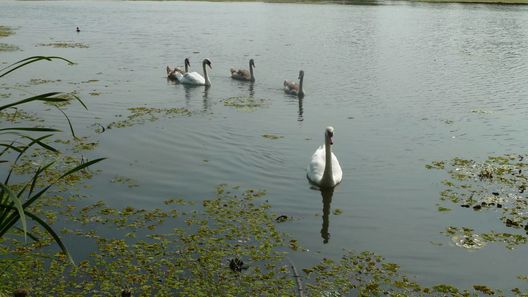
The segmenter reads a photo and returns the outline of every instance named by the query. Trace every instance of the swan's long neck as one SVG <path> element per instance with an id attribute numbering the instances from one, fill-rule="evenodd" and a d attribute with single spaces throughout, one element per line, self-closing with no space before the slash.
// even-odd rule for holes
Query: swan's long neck
<path id="1" fill-rule="evenodd" d="M 255 79 L 253 69 L 253 68 L 251 61 L 249 65 L 250 73 L 250 79 L 251 81 L 255 81 Z"/>
<path id="2" fill-rule="evenodd" d="M 325 134 L 325 167 L 321 183 L 322 186 L 333 186 L 334 182 L 333 180 L 332 163 L 332 159 L 331 142 L 330 137 L 326 132 Z"/>
<path id="3" fill-rule="evenodd" d="M 302 97 L 303 95 L 304 97 L 303 84 L 303 80 L 304 76 L 301 76 L 299 82 L 299 87 L 298 96 Z"/>
<path id="4" fill-rule="evenodd" d="M 210 86 L 211 85 L 208 75 L 206 67 L 206 63 L 203 63 L 203 71 L 205 80 L 205 84 L 206 86 Z"/>
<path id="5" fill-rule="evenodd" d="M 189 72 L 188 71 L 188 63 L 185 63 L 185 73 Z"/>

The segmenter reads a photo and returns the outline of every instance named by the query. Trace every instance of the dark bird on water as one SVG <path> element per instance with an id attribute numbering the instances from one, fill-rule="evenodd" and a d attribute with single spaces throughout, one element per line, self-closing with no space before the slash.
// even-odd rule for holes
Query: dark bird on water
<path id="1" fill-rule="evenodd" d="M 76 27 L 76 32 L 80 32 L 80 31 L 79 27 Z"/>

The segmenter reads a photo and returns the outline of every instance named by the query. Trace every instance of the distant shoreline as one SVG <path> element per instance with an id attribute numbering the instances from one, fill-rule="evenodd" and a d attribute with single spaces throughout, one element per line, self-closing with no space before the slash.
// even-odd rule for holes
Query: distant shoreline
<path id="1" fill-rule="evenodd" d="M 528 0 L 416 0 L 412 1 L 409 2 L 413 2 L 434 3 L 453 3 L 472 4 L 515 4 L 524 5 L 528 4 Z"/>
<path id="2" fill-rule="evenodd" d="M 508 5 L 528 5 L 528 0 L 392 0 L 339 0 L 124 0 L 127 1 L 148 1 L 163 2 L 180 1 L 203 2 L 238 2 L 271 3 L 291 3 L 314 4 L 334 4 L 357 5 L 381 5 L 399 2 L 418 3 L 428 3 L 451 4 L 485 4 Z M 17 1 L 40 1 L 44 2 L 49 0 L 14 0 Z"/>
<path id="3" fill-rule="evenodd" d="M 128 0 L 131 1 L 182 1 L 205 2 L 233 2 L 278 3 L 292 3 L 315 4 L 338 4 L 361 5 L 379 5 L 388 4 L 396 2 L 421 3 L 455 4 L 457 3 L 462 4 L 485 4 L 508 5 L 528 5 L 528 0 L 397 0 L 393 1 L 389 0 L 388 1 L 380 0 L 382 1 L 372 0 L 324 0 L 320 1 L 316 0 L 244 0 Z M 17 0 L 21 2 L 25 0 Z"/>

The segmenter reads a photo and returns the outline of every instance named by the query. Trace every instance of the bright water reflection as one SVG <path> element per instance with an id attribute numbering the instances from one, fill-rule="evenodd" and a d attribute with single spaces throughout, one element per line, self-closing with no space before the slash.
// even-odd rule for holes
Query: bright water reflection
<path id="1" fill-rule="evenodd" d="M 521 286 L 514 277 L 526 272 L 525 246 L 511 252 L 493 245 L 471 253 L 455 246 L 439 232 L 449 225 L 487 226 L 496 224 L 496 216 L 472 216 L 465 212 L 438 213 L 436 207 L 442 174 L 424 169 L 428 162 L 458 156 L 483 159 L 489 154 L 519 153 L 527 150 L 528 46 L 528 9 L 521 6 L 403 4 L 368 6 L 182 2 L 21 2 L 0 3 L 1 24 L 19 27 L 16 34 L 1 41 L 18 45 L 24 51 L 2 54 L 1 60 L 9 62 L 32 55 L 61 55 L 79 63 L 75 66 L 40 64 L 11 78 L 18 81 L 39 78 L 62 81 L 34 87 L 30 90 L 78 89 L 91 110 L 87 113 L 74 106 L 68 108 L 80 134 L 94 135 L 93 123 L 104 125 L 128 117 L 128 107 L 188 108 L 192 115 L 154 121 L 119 129 L 115 128 L 96 136 L 100 144 L 94 155 L 108 157 L 90 193 L 96 199 L 108 199 L 113 206 L 159 207 L 169 197 L 210 198 L 216 184 L 225 183 L 266 189 L 276 212 L 296 219 L 282 226 L 312 252 L 304 254 L 303 264 L 321 257 L 338 257 L 344 250 L 372 250 L 397 263 L 426 284 L 444 282 L 469 287 L 478 282 L 501 287 Z M 323 142 L 324 128 L 330 124 L 336 128 L 334 150 L 343 168 L 344 180 L 331 194 L 311 190 L 304 172 L 313 150 Z M 203 57 L 212 59 L 211 88 L 184 86 L 165 81 L 165 65 L 181 65 L 188 56 L 195 71 Z M 295 79 L 300 68 L 305 71 L 306 97 L 302 100 L 283 94 L 281 81 Z M 255 58 L 255 84 L 230 80 L 228 68 L 246 64 L 249 58 Z M 235 97 L 260 99 L 265 104 L 250 111 L 224 105 L 226 99 Z M 86 43 L 90 48 L 59 49 L 39 45 L 60 41 Z M 130 189 L 123 185 L 108 182 L 118 174 L 137 180 L 139 187 Z M 263 137 L 266 133 L 284 137 L 274 140 Z M 50 117 L 50 121 L 62 126 L 62 119 Z"/>

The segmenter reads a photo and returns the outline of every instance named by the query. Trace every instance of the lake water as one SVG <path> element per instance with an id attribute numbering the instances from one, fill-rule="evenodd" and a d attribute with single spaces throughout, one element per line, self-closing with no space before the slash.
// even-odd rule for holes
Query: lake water
<path id="1" fill-rule="evenodd" d="M 86 112 L 74 104 L 67 108 L 78 133 L 100 143 L 90 155 L 109 158 L 96 166 L 103 171 L 89 182 L 96 186 L 86 191 L 95 200 L 103 199 L 113 206 L 160 207 L 163 200 L 174 196 L 198 200 L 212 197 L 216 185 L 223 183 L 265 189 L 275 212 L 296 218 L 282 227 L 311 251 L 293 260 L 303 263 L 342 255 L 344 250 L 371 250 L 385 257 L 424 284 L 449 283 L 466 288 L 478 283 L 502 288 L 527 287 L 515 277 L 527 271 L 526 246 L 509 251 L 497 243 L 474 252 L 457 247 L 441 233 L 447 226 L 483 226 L 488 229 L 500 228 L 499 213 L 483 216 L 456 208 L 447 214 L 436 211 L 445 173 L 424 168 L 430 161 L 459 157 L 483 160 L 490 154 L 525 153 L 528 147 L 528 83 L 528 7 L 498 5 L 423 4 L 394 2 L 378 5 L 169 2 L 23 2 L 0 2 L 0 24 L 17 27 L 16 34 L 0 41 L 20 46 L 21 51 L 2 53 L 0 62 L 11 62 L 33 55 L 60 55 L 78 63 L 69 67 L 60 62 L 36 64 L 10 76 L 6 82 L 27 82 L 33 78 L 62 81 L 30 87 L 32 92 L 51 90 L 78 90 L 90 110 Z M 305 174 L 312 153 L 323 142 L 324 128 L 335 126 L 334 149 L 343 169 L 343 181 L 334 191 L 328 216 L 324 216 L 321 192 L 311 189 Z M 104 126 L 129 116 L 128 107 L 170 108 L 183 107 L 190 109 L 193 115 L 166 118 L 96 134 L 94 122 Z M 189 57 L 192 69 L 201 72 L 201 60 L 207 57 L 212 61 L 211 88 L 187 88 L 166 81 L 165 66 L 182 65 L 185 57 Z M 302 100 L 283 94 L 282 80 L 296 80 L 300 69 L 305 70 L 306 97 Z M 253 85 L 229 79 L 229 67 L 247 67 L 249 59 L 254 57 L 256 81 Z M 223 100 L 239 96 L 263 99 L 266 104 L 250 112 L 223 105 Z M 55 48 L 41 45 L 56 42 L 84 43 L 88 48 Z M 109 182 L 118 175 L 136 180 L 138 188 Z M 51 111 L 47 119 L 56 125 L 64 125 L 64 118 Z M 264 138 L 265 133 L 284 137 L 276 140 Z M 328 219 L 323 233 L 323 217 Z"/>

